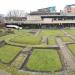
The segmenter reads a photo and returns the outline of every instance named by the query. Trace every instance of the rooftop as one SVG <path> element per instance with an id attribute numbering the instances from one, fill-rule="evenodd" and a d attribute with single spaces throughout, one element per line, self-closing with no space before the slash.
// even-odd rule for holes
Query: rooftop
<path id="1" fill-rule="evenodd" d="M 75 4 L 70 4 L 72 5 L 66 5 L 65 8 L 68 7 L 75 6 Z"/>

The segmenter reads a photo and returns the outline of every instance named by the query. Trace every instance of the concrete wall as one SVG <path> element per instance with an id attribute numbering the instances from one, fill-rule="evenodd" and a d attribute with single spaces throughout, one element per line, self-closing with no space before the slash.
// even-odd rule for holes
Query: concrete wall
<path id="1" fill-rule="evenodd" d="M 52 18 L 44 18 L 43 21 L 48 22 L 52 22 Z"/>
<path id="2" fill-rule="evenodd" d="M 41 17 L 42 16 L 36 15 L 28 15 L 27 18 L 27 20 L 42 20 Z"/>

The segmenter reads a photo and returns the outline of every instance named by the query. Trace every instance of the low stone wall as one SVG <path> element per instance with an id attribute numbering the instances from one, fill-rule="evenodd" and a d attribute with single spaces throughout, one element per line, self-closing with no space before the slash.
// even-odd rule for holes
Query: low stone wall
<path id="1" fill-rule="evenodd" d="M 38 47 L 34 46 L 36 47 L 32 47 L 32 49 L 55 49 L 59 50 L 60 49 L 57 45 L 57 48 L 56 46 L 52 46 L 42 47 Z"/>
<path id="2" fill-rule="evenodd" d="M 75 42 L 69 42 L 65 43 L 66 46 L 70 44 L 75 44 Z"/>
<path id="3" fill-rule="evenodd" d="M 12 60 L 8 62 L 3 62 L 5 61 L 0 60 L 0 63 L 8 65 L 8 66 L 11 65 L 14 60 L 18 57 L 21 52 L 21 50 Z"/>
<path id="4" fill-rule="evenodd" d="M 1 40 L 0 43 L 0 47 L 4 46 L 6 43 L 4 40 Z"/>
<path id="5" fill-rule="evenodd" d="M 2 62 L 4 61 L 0 60 L 0 63 L 4 64 L 11 65 L 13 61 L 17 58 L 22 51 L 22 50 L 15 56 L 14 57 L 11 61 L 7 62 Z M 5 45 L 9 45 L 11 44 L 6 43 L 3 39 L 1 42 L 0 40 L 0 47 L 3 47 Z M 25 47 L 15 45 L 10 45 L 12 46 L 20 47 L 24 48 Z"/>
<path id="6" fill-rule="evenodd" d="M 62 61 L 58 50 L 60 49 L 58 48 L 52 48 L 48 47 L 50 48 L 46 47 L 45 48 L 39 47 L 32 47 L 28 54 L 27 58 L 25 59 L 21 67 L 19 68 L 25 71 L 36 72 L 48 73 L 52 71 L 44 71 L 36 70 L 32 70 L 25 66 L 23 65 L 26 65 L 28 63 L 29 57 L 33 54 L 31 53 L 35 50 L 33 49 L 56 49 L 59 55 L 61 63 Z M 59 72 L 63 70 L 63 63 L 60 64 L 62 64 L 62 68 L 59 70 L 53 71 L 55 72 Z"/>

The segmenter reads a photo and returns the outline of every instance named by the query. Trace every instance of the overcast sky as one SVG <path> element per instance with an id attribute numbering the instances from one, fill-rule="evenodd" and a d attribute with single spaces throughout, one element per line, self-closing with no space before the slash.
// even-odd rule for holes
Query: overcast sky
<path id="1" fill-rule="evenodd" d="M 16 9 L 20 10 L 24 10 L 27 11 L 25 12 L 34 11 L 40 8 L 44 8 L 52 6 L 56 6 L 56 8 L 58 11 L 64 8 L 66 6 L 64 5 L 75 4 L 75 0 L 0 0 L 0 14 L 5 14 L 10 10 L 14 10 L 14 9 L 18 10 Z"/>

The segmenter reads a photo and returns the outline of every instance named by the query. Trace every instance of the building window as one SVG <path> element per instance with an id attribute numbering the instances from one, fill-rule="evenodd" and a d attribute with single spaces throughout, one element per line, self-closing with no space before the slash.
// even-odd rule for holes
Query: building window
<path id="1" fill-rule="evenodd" d="M 71 11 L 71 7 L 67 7 L 67 12 L 70 13 Z"/>

